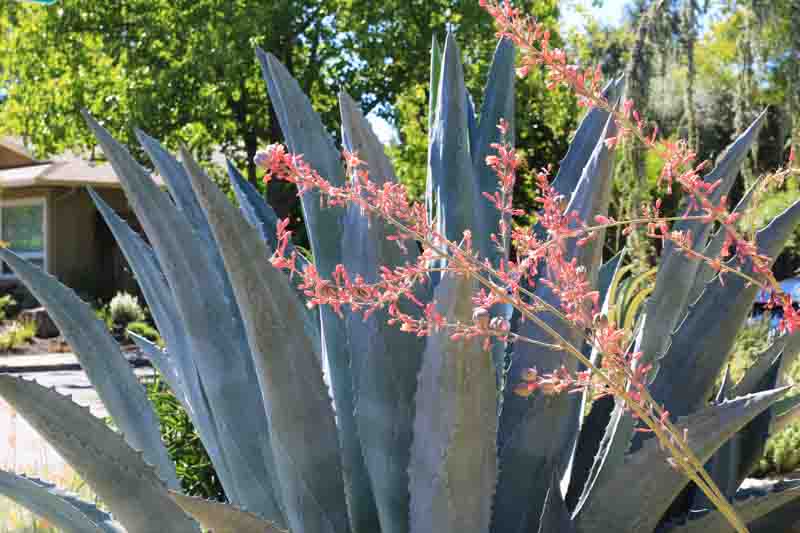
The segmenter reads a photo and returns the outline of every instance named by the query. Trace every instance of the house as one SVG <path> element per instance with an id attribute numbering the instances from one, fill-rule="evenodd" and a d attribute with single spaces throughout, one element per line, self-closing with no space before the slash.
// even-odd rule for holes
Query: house
<path id="1" fill-rule="evenodd" d="M 118 290 L 130 290 L 136 287 L 124 258 L 86 190 L 87 185 L 93 187 L 110 206 L 133 226 L 138 227 L 111 164 L 90 162 L 77 157 L 42 161 L 35 159 L 25 149 L 8 139 L 0 139 L 0 240 L 6 242 L 11 249 L 35 264 L 39 265 L 81 294 L 94 297 L 108 297 Z M 8 290 L 18 285 L 12 271 L 5 265 L 0 266 L 0 290 Z"/>

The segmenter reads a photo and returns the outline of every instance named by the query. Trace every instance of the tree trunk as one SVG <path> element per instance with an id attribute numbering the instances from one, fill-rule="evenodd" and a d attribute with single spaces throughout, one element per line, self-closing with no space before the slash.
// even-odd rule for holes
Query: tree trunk
<path id="1" fill-rule="evenodd" d="M 258 148 L 258 139 L 255 132 L 246 132 L 244 139 L 247 162 L 247 179 L 255 185 L 258 179 L 257 168 L 254 161 Z"/>
<path id="2" fill-rule="evenodd" d="M 625 69 L 626 91 L 626 98 L 633 101 L 634 107 L 644 114 L 648 108 L 652 59 L 647 42 L 649 36 L 653 31 L 655 22 L 663 7 L 663 0 L 657 0 L 648 7 L 640 21 L 630 60 Z M 635 218 L 642 202 L 647 200 L 646 163 L 646 155 L 644 147 L 638 141 L 632 140 L 625 144 L 622 174 L 624 182 L 622 186 L 623 192 L 627 193 L 627 205 L 624 205 L 623 214 L 626 219 Z M 631 233 L 628 239 L 628 246 L 633 260 L 641 265 L 642 270 L 646 269 L 651 253 L 650 244 L 642 230 L 638 230 Z"/>
<path id="3" fill-rule="evenodd" d="M 750 120 L 750 104 L 753 94 L 753 65 L 754 61 L 753 52 L 753 20 L 754 16 L 752 0 L 744 9 L 744 26 L 737 39 L 737 54 L 740 66 L 735 97 L 734 132 L 734 139 L 744 132 L 749 125 Z M 757 143 L 754 143 L 753 150 L 740 167 L 746 188 L 750 187 L 754 181 L 754 173 L 753 164 Z"/>
<path id="4" fill-rule="evenodd" d="M 299 213 L 300 208 L 295 186 L 283 181 L 277 180 L 272 180 L 267 185 L 266 196 L 269 203 L 275 211 L 277 216 L 282 219 L 289 217 L 294 212 Z M 278 143 L 283 141 L 283 135 L 280 128 L 277 116 L 272 105 L 270 105 L 269 129 L 268 134 L 269 142 L 274 143 Z M 296 225 L 297 221 L 293 221 L 292 228 Z"/>
<path id="5" fill-rule="evenodd" d="M 792 148 L 796 159 L 794 164 L 800 167 L 800 0 L 791 4 L 791 15 L 792 27 L 796 29 L 792 33 L 792 45 L 790 51 L 794 60 L 790 62 L 791 68 L 788 100 L 790 124 L 791 124 L 790 143 L 790 151 Z"/>
<path id="6" fill-rule="evenodd" d="M 684 0 L 682 18 L 684 49 L 685 49 L 687 65 L 687 78 L 684 93 L 684 119 L 687 130 L 686 136 L 689 147 L 698 154 L 700 149 L 694 95 L 694 85 L 696 77 L 695 60 L 696 27 L 696 16 L 694 0 Z"/>

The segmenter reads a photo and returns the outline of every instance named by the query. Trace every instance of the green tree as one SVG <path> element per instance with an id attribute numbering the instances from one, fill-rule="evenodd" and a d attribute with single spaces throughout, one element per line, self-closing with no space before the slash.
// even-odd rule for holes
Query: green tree
<path id="1" fill-rule="evenodd" d="M 394 117 L 396 98 L 427 76 L 427 55 L 431 34 L 449 24 L 463 26 L 464 35 L 484 43 L 493 40 L 491 25 L 475 1 L 404 1 L 377 3 L 361 0 L 286 0 L 268 3 L 255 0 L 64 0 L 49 8 L 10 2 L 0 6 L 0 62 L 8 98 L 0 113 L 4 132 L 22 135 L 40 156 L 77 148 L 90 152 L 95 143 L 77 115 L 82 106 L 104 118 L 107 127 L 124 141 L 131 141 L 135 124 L 174 145 L 182 141 L 203 155 L 215 147 L 242 162 L 251 160 L 259 144 L 281 139 L 280 131 L 270 111 L 253 50 L 256 45 L 275 54 L 296 76 L 329 126 L 338 124 L 335 88 L 347 89 L 369 112 L 375 107 L 383 116 Z M 475 56 L 479 45 L 468 45 L 467 56 Z M 256 170 L 250 165 L 250 178 Z"/>
<path id="2" fill-rule="evenodd" d="M 103 117 L 112 132 L 131 144 L 134 124 L 174 145 L 182 141 L 206 156 L 213 147 L 236 159 L 250 161 L 260 141 L 276 137 L 274 122 L 270 120 L 253 50 L 256 45 L 273 51 L 296 72 L 303 72 L 304 89 L 313 93 L 319 83 L 333 83 L 338 74 L 335 65 L 327 69 L 317 69 L 317 63 L 326 63 L 334 53 L 324 46 L 335 29 L 323 22 L 333 2 L 323 1 L 265 3 L 257 2 L 140 0 L 111 2 L 66 0 L 50 8 L 9 3 L 3 7 L 2 69 L 6 79 L 7 101 L 1 112 L 3 126 L 8 132 L 22 135 L 40 155 L 71 149 L 91 150 L 95 142 L 77 114 L 82 106 Z M 254 179 L 256 169 L 250 164 L 249 173 Z M 332 107 L 330 103 L 322 102 L 324 111 Z"/>
<path id="3" fill-rule="evenodd" d="M 217 149 L 246 169 L 251 180 L 258 178 L 252 160 L 259 146 L 283 139 L 270 107 L 253 53 L 255 45 L 273 53 L 296 77 L 332 131 L 338 131 L 337 88 L 345 89 L 361 103 L 365 112 L 375 112 L 399 126 L 403 144 L 393 151 L 402 176 L 415 183 L 425 171 L 427 157 L 425 135 L 417 135 L 425 110 L 430 44 L 434 31 L 442 35 L 447 27 L 456 31 L 464 56 L 470 88 L 476 95 L 490 63 L 496 40 L 490 18 L 475 0 L 285 0 L 267 3 L 256 0 L 63 0 L 50 7 L 7 2 L 0 5 L 0 68 L 8 98 L 0 108 L 1 132 L 20 136 L 42 157 L 68 150 L 94 154 L 94 140 L 77 114 L 82 107 L 103 118 L 105 127 L 129 146 L 136 146 L 133 127 L 139 127 L 175 148 L 183 142 L 202 160 Z M 565 152 L 567 136 L 574 125 L 575 105 L 570 96 L 548 93 L 541 80 L 526 82 L 520 91 L 519 116 L 520 146 L 530 154 L 530 164 L 537 167 L 557 160 Z M 282 217 L 298 211 L 293 189 L 274 182 L 267 193 Z M 523 5 L 555 29 L 558 15 L 557 0 L 547 0 Z"/>

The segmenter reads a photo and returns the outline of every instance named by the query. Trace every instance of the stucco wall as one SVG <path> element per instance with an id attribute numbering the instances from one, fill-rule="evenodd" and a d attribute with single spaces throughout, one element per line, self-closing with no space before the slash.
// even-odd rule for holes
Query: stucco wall
<path id="1" fill-rule="evenodd" d="M 81 189 L 54 189 L 49 192 L 48 207 L 49 230 L 48 239 L 48 269 L 63 282 L 73 288 L 94 294 L 105 292 L 114 276 L 103 256 L 109 252 L 100 248 L 98 232 L 104 229 L 99 227 L 98 213 L 88 193 Z M 118 190 L 98 190 L 104 200 L 119 213 L 123 214 L 128 209 L 123 193 Z"/>
<path id="2" fill-rule="evenodd" d="M 96 296 L 107 296 L 117 289 L 127 289 L 127 286 L 113 286 L 120 281 L 120 259 L 110 248 L 111 238 L 90 197 L 85 190 L 55 187 L 47 188 L 0 189 L 0 200 L 15 200 L 31 198 L 46 198 L 45 235 L 47 270 L 64 283 L 80 292 Z M 118 189 L 96 189 L 102 198 L 124 218 L 129 218 L 130 214 L 123 192 Z"/>

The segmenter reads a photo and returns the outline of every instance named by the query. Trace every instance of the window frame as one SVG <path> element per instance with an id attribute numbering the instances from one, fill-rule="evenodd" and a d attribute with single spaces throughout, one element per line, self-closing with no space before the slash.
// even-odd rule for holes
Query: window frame
<path id="1" fill-rule="evenodd" d="M 32 259 L 42 259 L 42 267 L 45 272 L 49 272 L 48 249 L 48 202 L 47 196 L 39 196 L 34 197 L 15 199 L 0 199 L 0 241 L 2 241 L 3 232 L 2 227 L 3 223 L 2 210 L 6 208 L 37 206 L 42 206 L 42 252 L 23 252 L 17 253 L 20 257 L 27 260 Z M 11 281 L 19 279 L 15 274 L 3 272 L 3 264 L 0 260 L 0 281 Z"/>

